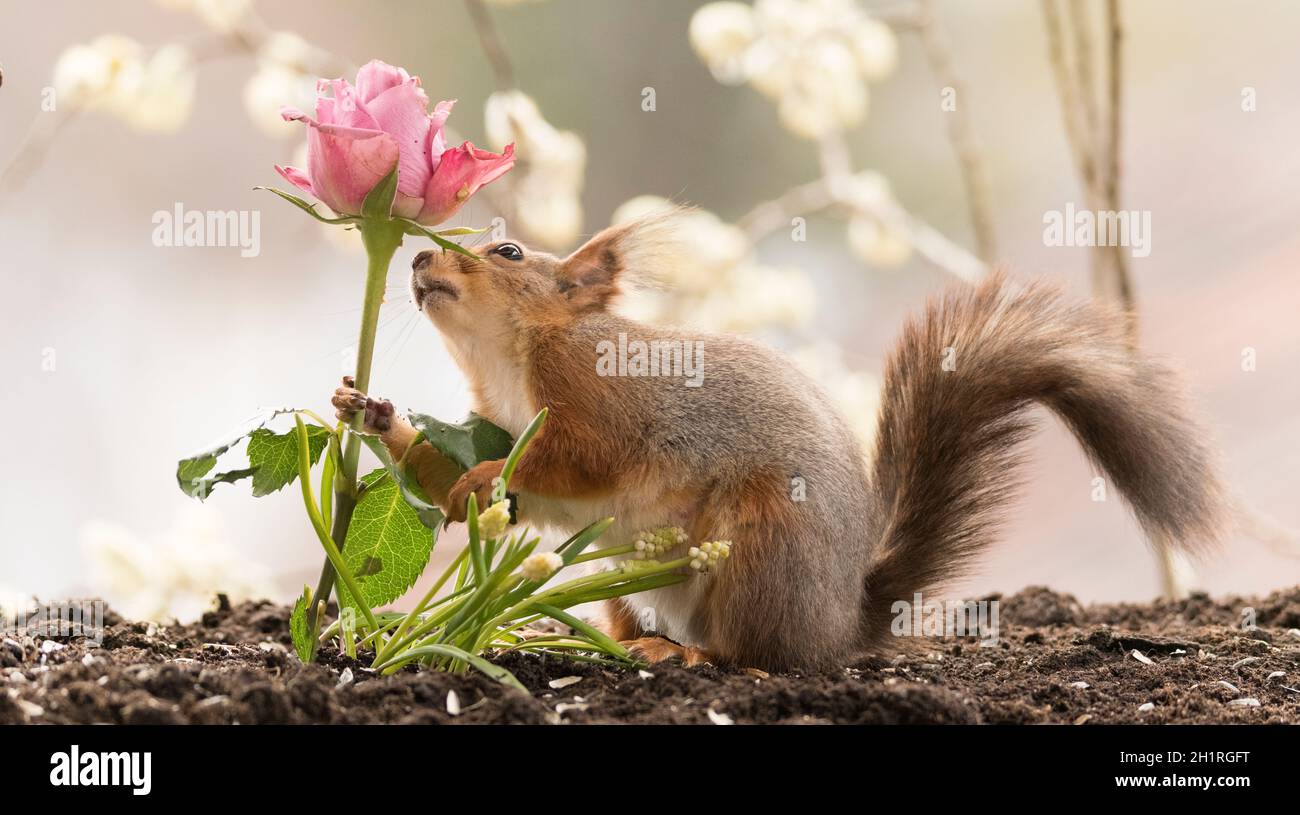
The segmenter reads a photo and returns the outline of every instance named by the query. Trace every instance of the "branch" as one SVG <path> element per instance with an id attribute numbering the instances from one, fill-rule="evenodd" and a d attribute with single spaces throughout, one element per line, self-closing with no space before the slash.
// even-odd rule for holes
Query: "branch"
<path id="1" fill-rule="evenodd" d="M 493 21 L 490 11 L 481 0 L 464 0 L 467 10 L 472 20 L 482 48 L 493 72 L 498 88 L 503 90 L 515 87 L 514 72 L 512 64 Z"/>
<path id="2" fill-rule="evenodd" d="M 949 45 L 939 27 L 933 0 L 921 0 L 921 22 L 918 32 L 933 73 L 941 87 L 952 87 L 959 102 L 948 120 L 948 134 L 958 159 L 966 192 L 969 214 L 979 257 L 986 262 L 991 262 L 997 258 L 996 228 L 993 213 L 990 170 L 983 150 L 976 135 L 969 111 L 968 92 L 955 67 Z"/>

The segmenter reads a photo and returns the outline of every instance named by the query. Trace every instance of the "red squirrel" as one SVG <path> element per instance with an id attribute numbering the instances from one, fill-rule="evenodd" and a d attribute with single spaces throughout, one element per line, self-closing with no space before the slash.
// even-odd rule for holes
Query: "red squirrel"
<path id="1" fill-rule="evenodd" d="M 691 542 L 731 540 L 731 557 L 709 576 L 607 602 L 607 632 L 649 662 L 670 658 L 760 669 L 828 669 L 888 644 L 892 604 L 956 578 L 991 543 L 1001 509 L 1016 490 L 1017 449 L 1032 429 L 1026 409 L 1038 402 L 1056 413 L 1123 495 L 1146 531 L 1190 550 L 1215 540 L 1224 511 L 1211 451 L 1187 410 L 1171 372 L 1131 348 L 1123 315 L 1088 303 L 1071 303 L 1049 284 L 1016 285 L 999 274 L 941 295 L 906 325 L 886 364 L 875 449 L 869 457 L 820 388 L 777 351 L 747 338 L 647 325 L 618 315 L 612 307 L 618 294 L 664 261 L 663 244 L 673 239 L 671 216 L 608 228 L 564 259 L 505 240 L 475 249 L 476 257 L 428 249 L 415 256 L 410 287 L 415 304 L 435 325 L 472 388 L 475 411 L 517 436 L 544 405 L 550 414 L 511 477 L 522 523 L 574 531 L 603 516 L 617 519 L 596 545 L 626 546 L 645 528 L 684 527 Z M 464 474 L 426 443 L 410 451 L 406 465 L 451 520 L 463 521 L 470 492 L 484 508 L 504 461 L 483 462 Z M 702 342 L 702 376 L 693 385 L 683 376 L 607 376 L 599 358 L 622 333 L 628 340 Z M 332 399 L 342 420 L 366 410 L 366 432 L 378 434 L 396 459 L 405 454 L 417 431 L 385 401 L 370 399 L 345 382 Z M 641 629 L 646 609 L 653 609 L 654 632 Z"/>

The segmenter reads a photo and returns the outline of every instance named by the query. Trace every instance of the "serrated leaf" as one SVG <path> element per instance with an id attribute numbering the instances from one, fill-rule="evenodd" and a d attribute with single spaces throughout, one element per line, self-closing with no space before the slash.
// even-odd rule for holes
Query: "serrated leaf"
<path id="1" fill-rule="evenodd" d="M 299 470 L 299 443 L 297 433 L 293 431 L 283 434 L 278 434 L 268 429 L 260 428 L 250 433 L 247 452 L 253 474 L 252 485 L 253 497 L 261 497 L 275 492 L 297 479 Z M 315 424 L 307 426 L 308 444 L 312 465 L 317 462 L 328 443 L 330 431 Z"/>
<path id="2" fill-rule="evenodd" d="M 264 190 L 270 192 L 295 205 L 322 223 L 337 225 L 342 225 L 359 223 L 361 219 L 355 216 L 344 216 L 336 218 L 329 218 L 316 211 L 316 205 L 298 196 L 276 188 L 271 187 L 257 186 L 253 190 Z"/>
<path id="3" fill-rule="evenodd" d="M 442 234 L 459 234 L 454 230 L 448 230 L 444 233 L 440 233 L 432 231 L 412 220 L 403 218 L 392 219 L 399 223 L 406 234 L 419 237 L 427 237 L 444 249 L 449 250 L 478 259 L 478 255 L 452 241 L 446 239 Z"/>
<path id="4" fill-rule="evenodd" d="M 434 531 L 435 536 L 445 520 L 445 516 L 441 509 L 428 501 L 427 496 L 416 480 L 408 476 L 403 469 L 395 463 L 386 447 L 378 437 L 367 435 L 359 436 L 382 463 L 402 491 L 403 497 L 416 513 L 422 523 L 428 528 Z"/>
<path id="5" fill-rule="evenodd" d="M 410 420 L 430 444 L 464 469 L 468 470 L 480 462 L 502 459 L 508 456 L 513 446 L 513 441 L 509 433 L 481 416 L 472 413 L 460 424 L 447 423 L 423 414 L 411 414 Z"/>
<path id="6" fill-rule="evenodd" d="M 311 602 L 312 594 L 311 589 L 305 586 L 303 595 L 299 597 L 292 611 L 290 619 L 290 631 L 295 650 L 302 662 L 307 663 L 312 660 L 314 644 L 307 623 L 307 612 Z"/>
<path id="7" fill-rule="evenodd" d="M 222 440 L 211 445 L 207 449 L 178 461 L 177 481 L 180 488 L 187 496 L 205 499 L 216 483 L 231 483 L 254 474 L 254 468 L 243 468 L 220 473 L 210 477 L 204 478 L 216 465 L 218 457 L 278 416 L 295 412 L 294 408 L 275 408 L 265 410 L 248 419 L 232 432 L 225 435 Z"/>
<path id="8" fill-rule="evenodd" d="M 360 609 L 361 602 L 371 609 L 394 601 L 408 590 L 421 575 L 431 554 L 435 533 L 425 526 L 403 496 L 399 485 L 391 478 L 385 478 L 387 470 L 379 469 L 362 478 L 364 488 L 352 517 L 343 551 L 344 562 L 354 576 L 363 597 L 354 599 L 343 585 L 338 586 L 340 606 Z"/>
<path id="9" fill-rule="evenodd" d="M 398 164 L 395 162 L 391 170 L 376 185 L 367 195 L 362 204 L 362 217 L 372 219 L 386 219 L 390 218 L 398 184 Z"/>

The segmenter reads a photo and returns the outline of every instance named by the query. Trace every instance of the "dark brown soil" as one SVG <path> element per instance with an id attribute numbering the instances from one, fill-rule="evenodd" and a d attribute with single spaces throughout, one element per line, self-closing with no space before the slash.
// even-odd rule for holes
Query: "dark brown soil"
<path id="1" fill-rule="evenodd" d="M 303 666 L 291 652 L 287 608 L 264 602 L 222 607 L 195 624 L 164 627 L 125 622 L 110 613 L 102 647 L 88 649 L 79 639 L 43 647 L 40 636 L 9 637 L 0 647 L 0 723 L 698 723 L 1300 723 L 1300 591 L 1300 586 L 1261 598 L 1214 601 L 1202 595 L 1175 604 L 1080 606 L 1073 598 L 1035 587 L 1001 600 L 1001 643 L 983 648 L 973 639 L 919 640 L 907 655 L 870 658 L 836 673 L 778 675 L 657 665 L 641 672 L 517 654 L 500 659 L 532 692 L 521 694 L 476 674 L 455 675 L 413 670 L 385 678 L 327 648 L 318 664 Z M 1243 627 L 1243 614 L 1254 609 L 1254 629 Z M 577 681 L 553 689 L 551 681 L 580 676 Z"/>

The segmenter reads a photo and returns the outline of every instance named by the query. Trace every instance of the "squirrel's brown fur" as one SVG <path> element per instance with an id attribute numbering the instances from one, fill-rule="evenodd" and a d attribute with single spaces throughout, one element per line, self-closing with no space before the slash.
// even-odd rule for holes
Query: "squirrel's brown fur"
<path id="1" fill-rule="evenodd" d="M 777 352 L 744 338 L 645 325 L 615 314 L 609 305 L 632 275 L 654 276 L 655 266 L 671 260 L 672 217 L 607 229 L 565 260 L 500 242 L 483 248 L 476 260 L 452 253 L 421 252 L 414 264 L 412 289 L 417 305 L 437 326 L 472 386 L 477 411 L 516 435 L 543 405 L 551 413 L 512 476 L 523 522 L 575 530 L 603 516 L 617 519 L 599 545 L 624 546 L 643 528 L 684 526 L 693 541 L 732 540 L 731 555 L 713 575 L 611 602 L 609 628 L 618 639 L 639 641 L 639 653 L 762 668 L 827 668 L 886 642 L 891 604 L 955 578 L 990 540 L 1000 507 L 1015 489 L 1015 448 L 1030 428 L 1024 412 L 1035 401 L 1057 413 L 1128 500 L 1144 527 L 1186 547 L 1213 540 L 1223 511 L 1211 456 L 1166 370 L 1131 351 L 1121 317 L 1088 304 L 1072 305 L 1048 285 L 1014 286 L 999 275 L 941 298 L 907 326 L 887 365 L 876 449 L 869 470 L 851 431 L 817 386 Z M 598 346 L 624 333 L 628 339 L 703 342 L 704 372 L 699 388 L 673 376 L 602 376 L 597 368 Z M 483 506 L 503 462 L 486 462 L 460 477 L 429 445 L 419 445 L 406 460 L 428 493 L 459 521 L 471 491 Z M 416 435 L 408 423 L 394 416 L 373 429 L 399 458 Z M 334 397 L 341 415 L 350 416 L 366 399 L 346 386 Z M 689 647 L 646 645 L 650 628 Z"/>

